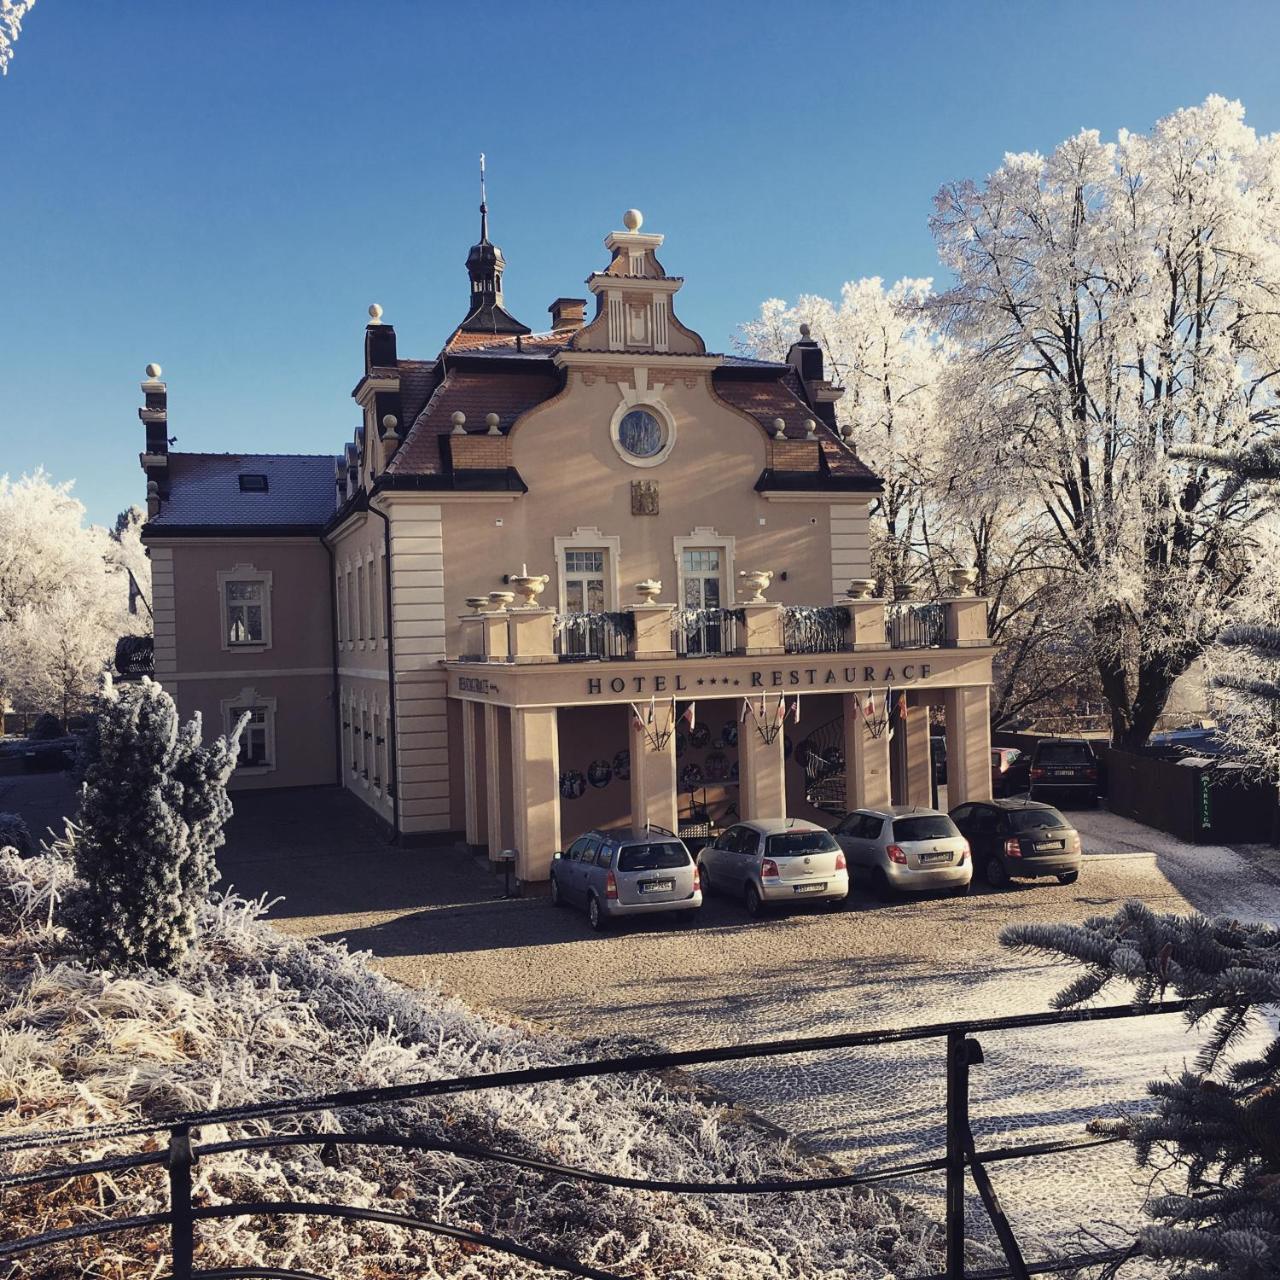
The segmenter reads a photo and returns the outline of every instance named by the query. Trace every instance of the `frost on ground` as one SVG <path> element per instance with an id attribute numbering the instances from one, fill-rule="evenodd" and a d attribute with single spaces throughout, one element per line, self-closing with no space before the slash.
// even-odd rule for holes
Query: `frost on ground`
<path id="1" fill-rule="evenodd" d="M 172 1116 L 183 1111 L 565 1062 L 601 1051 L 478 1016 L 457 1000 L 397 986 L 338 945 L 285 938 L 262 920 L 263 906 L 228 893 L 205 906 L 200 939 L 175 977 L 93 971 L 68 955 L 52 906 L 70 882 L 70 865 L 53 853 L 25 861 L 4 850 L 0 855 L 0 1146 L 21 1134 Z M 313 1146 L 201 1156 L 194 1168 L 196 1201 L 323 1200 L 441 1220 L 632 1276 L 756 1278 L 877 1277 L 939 1270 L 937 1235 L 888 1199 L 858 1190 L 700 1198 L 606 1188 L 436 1153 L 342 1146 L 337 1160 Z M 652 1076 L 563 1082 L 342 1111 L 204 1127 L 194 1135 L 200 1144 L 260 1133 L 415 1128 L 435 1136 L 631 1177 L 713 1181 L 822 1175 L 813 1159 L 730 1112 Z M 549 1274 L 534 1264 L 432 1235 L 323 1218 L 259 1217 L 197 1223 L 197 1266 L 287 1266 L 335 1276 L 524 1277 Z M 163 1166 L 0 1192 L 0 1238 L 6 1240 L 103 1219 L 166 1211 L 167 1190 Z M 167 1272 L 164 1232 L 134 1232 L 103 1240 L 71 1243 L 15 1260 L 11 1277 L 133 1277 Z M 19 1173 L 158 1147 L 162 1134 L 0 1153 L 0 1173 Z"/>

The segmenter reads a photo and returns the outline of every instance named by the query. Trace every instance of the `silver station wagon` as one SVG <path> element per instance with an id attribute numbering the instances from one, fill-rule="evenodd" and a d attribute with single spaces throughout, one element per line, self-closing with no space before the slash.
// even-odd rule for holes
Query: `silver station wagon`
<path id="1" fill-rule="evenodd" d="M 974 871 L 969 844 L 949 815 L 920 806 L 893 805 L 855 810 L 844 817 L 834 829 L 834 835 L 847 856 L 852 872 L 870 879 L 874 888 L 886 899 L 898 891 L 968 893 Z"/>
<path id="2" fill-rule="evenodd" d="M 683 922 L 692 922 L 703 902 L 698 868 L 682 840 L 663 829 L 653 827 L 628 831 L 592 831 L 576 839 L 566 851 L 556 853 L 551 866 L 550 889 L 552 903 L 557 906 L 569 904 L 584 907 L 593 930 L 602 931 L 614 918 L 674 911 Z"/>
<path id="3" fill-rule="evenodd" d="M 800 819 L 746 821 L 731 827 L 699 852 L 704 893 L 712 888 L 742 901 L 750 915 L 758 916 L 769 906 L 812 899 L 837 904 L 847 896 L 849 884 L 845 857 L 832 835 L 822 827 Z"/>

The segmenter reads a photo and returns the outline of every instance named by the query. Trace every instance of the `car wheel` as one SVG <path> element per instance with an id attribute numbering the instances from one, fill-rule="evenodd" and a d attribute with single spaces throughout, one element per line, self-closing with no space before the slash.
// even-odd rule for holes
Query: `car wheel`
<path id="1" fill-rule="evenodd" d="M 550 899 L 553 906 L 559 908 L 565 905 L 557 879 L 553 876 L 550 882 Z"/>
<path id="2" fill-rule="evenodd" d="M 949 891 L 950 895 L 956 897 L 961 897 L 969 895 L 971 890 L 971 881 L 959 886 L 954 886 Z"/>
<path id="3" fill-rule="evenodd" d="M 589 897 L 587 912 L 589 925 L 594 932 L 603 932 L 607 924 L 607 919 L 600 905 L 598 898 L 594 894 Z"/>
<path id="4" fill-rule="evenodd" d="M 684 927 L 690 927 L 696 923 L 699 915 L 699 909 L 695 908 L 693 909 L 686 909 L 674 912 L 675 923 Z"/>
<path id="5" fill-rule="evenodd" d="M 764 905 L 759 892 L 753 884 L 747 884 L 744 894 L 744 902 L 747 913 L 753 918 L 760 918 L 764 912 Z"/>
<path id="6" fill-rule="evenodd" d="M 704 899 L 708 897 L 712 891 L 712 882 L 708 871 L 703 863 L 699 863 L 698 867 L 701 889 Z"/>
<path id="7" fill-rule="evenodd" d="M 1077 871 L 1062 873 L 1057 875 L 1057 879 L 1060 884 L 1065 885 L 1075 884 L 1079 877 L 1079 872 Z"/>
<path id="8" fill-rule="evenodd" d="M 883 901 L 892 901 L 896 895 L 894 888 L 886 872 L 882 869 L 877 869 L 874 876 L 874 884 L 877 895 Z"/>
<path id="9" fill-rule="evenodd" d="M 985 879 L 989 885 L 995 888 L 1001 888 L 1007 886 L 1010 881 L 1010 876 L 1004 865 L 1002 858 L 998 856 L 993 856 L 987 859 L 984 868 Z"/>

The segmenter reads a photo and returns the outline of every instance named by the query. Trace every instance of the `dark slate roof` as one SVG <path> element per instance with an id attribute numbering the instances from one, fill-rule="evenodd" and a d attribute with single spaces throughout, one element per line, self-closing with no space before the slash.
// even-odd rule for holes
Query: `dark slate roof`
<path id="1" fill-rule="evenodd" d="M 320 529 L 333 514 L 335 503 L 335 461 L 333 455 L 239 454 L 199 454 L 169 453 L 169 493 L 158 514 L 147 521 L 149 529 L 246 528 Z M 241 492 L 239 482 L 242 473 L 267 475 L 268 492 Z"/>

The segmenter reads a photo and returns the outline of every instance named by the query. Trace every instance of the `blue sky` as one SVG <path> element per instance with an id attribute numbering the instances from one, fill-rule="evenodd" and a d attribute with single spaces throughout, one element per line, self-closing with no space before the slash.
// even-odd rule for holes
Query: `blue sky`
<path id="1" fill-rule="evenodd" d="M 583 294 L 582 279 L 606 260 L 601 240 L 632 204 L 667 238 L 663 264 L 688 278 L 677 308 L 717 351 L 766 296 L 835 291 L 850 277 L 936 274 L 927 218 L 941 182 L 989 173 L 1007 150 L 1047 149 L 1081 127 L 1147 129 L 1157 117 L 1215 92 L 1242 99 L 1259 131 L 1280 130 L 1279 5 L 1258 3 L 1002 3 L 794 4 L 689 0 L 676 4 L 346 2 L 334 0 L 38 0 L 0 88 L 0 315 L 2 468 L 15 475 L 40 465 L 75 487 L 98 522 L 143 496 L 138 382 L 149 359 L 163 364 L 179 450 L 339 452 L 359 418 L 349 394 L 359 374 L 365 307 L 378 300 L 398 329 L 402 356 L 431 356 L 466 309 L 465 255 L 477 232 L 476 154 L 488 153 L 492 236 L 508 257 L 507 305 L 537 330 L 554 296 Z"/>

